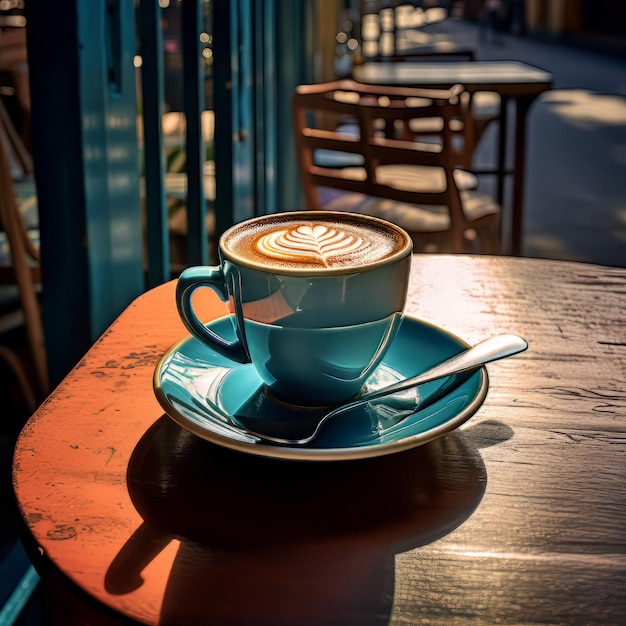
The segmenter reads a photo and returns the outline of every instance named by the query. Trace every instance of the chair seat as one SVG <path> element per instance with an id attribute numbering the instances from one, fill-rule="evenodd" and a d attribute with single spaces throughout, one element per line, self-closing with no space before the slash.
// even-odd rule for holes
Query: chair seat
<path id="1" fill-rule="evenodd" d="M 415 192 L 441 192 L 445 190 L 446 186 L 444 170 L 426 166 L 412 165 L 388 165 L 377 167 L 377 178 L 378 182 L 393 188 Z M 463 170 L 454 170 L 455 181 L 459 190 L 469 190 L 478 188 L 478 178 L 470 172 Z M 342 169 L 342 178 L 357 181 L 366 181 L 366 170 L 361 167 L 350 167 Z"/>
<path id="2" fill-rule="evenodd" d="M 446 186 L 445 173 L 443 169 L 416 165 L 384 165 L 377 168 L 377 175 L 379 182 L 395 188 L 418 192 L 424 191 L 429 192 L 440 192 L 445 190 Z M 478 188 L 478 178 L 470 172 L 456 168 L 453 174 L 458 190 L 471 190 Z"/>
<path id="3" fill-rule="evenodd" d="M 388 199 L 369 196 L 360 193 L 344 192 L 335 189 L 321 188 L 319 192 L 322 208 L 326 210 L 343 211 L 366 214 L 385 219 L 394 223 L 409 231 L 430 232 L 440 232 L 447 231 L 450 227 L 450 217 L 446 206 L 422 206 L 394 201 Z M 461 191 L 464 212 L 469 223 L 473 222 L 491 215 L 499 215 L 501 211 L 500 207 L 489 195 L 476 190 Z"/>

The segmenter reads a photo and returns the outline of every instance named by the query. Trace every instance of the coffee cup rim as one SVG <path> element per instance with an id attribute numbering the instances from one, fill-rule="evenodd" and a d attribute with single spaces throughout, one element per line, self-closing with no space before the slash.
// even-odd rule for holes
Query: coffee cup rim
<path id="1" fill-rule="evenodd" d="M 312 211 L 297 211 L 281 212 L 266 214 L 245 220 L 249 224 L 275 217 L 295 218 L 303 215 L 309 216 L 313 219 L 318 216 L 328 219 L 335 218 L 339 220 L 344 219 L 348 215 L 364 222 L 368 222 L 383 226 L 400 234 L 404 241 L 404 245 L 395 252 L 382 259 L 353 268 L 340 267 L 334 268 L 296 267 L 277 267 L 263 264 L 253 261 L 226 249 L 224 243 L 229 234 L 244 222 L 239 222 L 226 230 L 219 239 L 219 248 L 224 258 L 239 265 L 260 271 L 289 275 L 325 275 L 338 275 L 370 270 L 390 264 L 411 254 L 413 250 L 413 242 L 407 232 L 397 224 L 381 218 L 363 214 L 343 211 L 310 210 Z"/>

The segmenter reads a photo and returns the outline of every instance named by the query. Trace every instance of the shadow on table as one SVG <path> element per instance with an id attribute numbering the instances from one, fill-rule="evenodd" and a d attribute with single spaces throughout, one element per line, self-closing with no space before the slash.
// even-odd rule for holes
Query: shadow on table
<path id="1" fill-rule="evenodd" d="M 432 542 L 452 531 L 470 517 L 482 498 L 488 477 L 478 449 L 509 439 L 513 431 L 499 422 L 487 422 L 453 433 L 408 452 L 362 461 L 320 463 L 284 461 L 251 456 L 221 448 L 192 435 L 164 416 L 142 437 L 130 461 L 127 479 L 131 499 L 145 521 L 120 551 L 107 572 L 105 584 L 109 593 L 126 594 L 142 585 L 141 572 L 174 538 L 181 541 L 166 587 L 161 616 L 162 623 L 211 623 L 306 624 L 388 624 L 394 593 L 394 555 Z"/>

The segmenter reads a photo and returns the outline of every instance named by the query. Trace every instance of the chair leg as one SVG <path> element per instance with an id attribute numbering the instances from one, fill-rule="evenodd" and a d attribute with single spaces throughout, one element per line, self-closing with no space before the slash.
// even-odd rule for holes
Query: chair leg
<path id="1" fill-rule="evenodd" d="M 21 267 L 16 267 L 16 275 L 19 288 L 28 339 L 39 385 L 39 394 L 43 397 L 48 391 L 49 382 L 48 378 L 47 361 L 45 339 L 39 304 L 30 272 Z"/>

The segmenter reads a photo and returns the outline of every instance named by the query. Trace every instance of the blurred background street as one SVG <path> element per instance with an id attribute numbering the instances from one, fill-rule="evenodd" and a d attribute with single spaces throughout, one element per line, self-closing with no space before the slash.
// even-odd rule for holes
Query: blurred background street
<path id="1" fill-rule="evenodd" d="M 478 60 L 518 60 L 552 72 L 555 89 L 544 94 L 533 104 L 528 119 L 527 160 L 523 254 L 527 256 L 574 260 L 626 267 L 626 59 L 618 52 L 599 52 L 581 45 L 573 45 L 499 33 L 490 41 L 483 41 L 478 23 L 452 18 L 423 29 L 434 36 L 475 45 Z M 477 154 L 477 165 L 493 163 L 496 127 L 487 130 Z"/>

